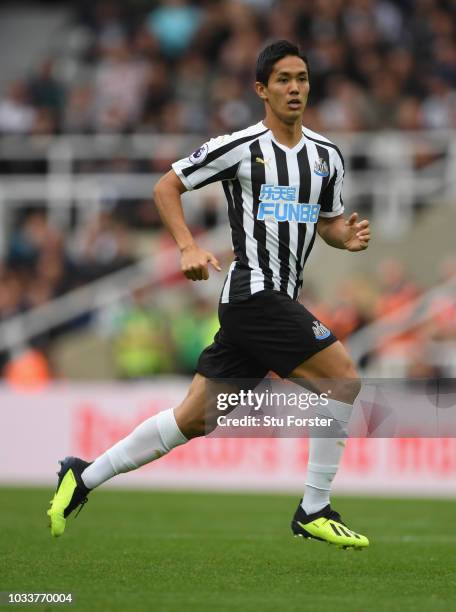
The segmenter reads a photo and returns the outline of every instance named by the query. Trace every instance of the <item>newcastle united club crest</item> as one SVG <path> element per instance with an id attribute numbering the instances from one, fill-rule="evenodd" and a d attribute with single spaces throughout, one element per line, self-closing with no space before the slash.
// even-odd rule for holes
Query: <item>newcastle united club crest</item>
<path id="1" fill-rule="evenodd" d="M 330 330 L 321 323 L 318 321 L 314 320 L 313 323 L 312 330 L 313 328 L 314 335 L 317 340 L 323 340 L 327 338 L 331 334 Z"/>
<path id="2" fill-rule="evenodd" d="M 314 169 L 314 173 L 318 175 L 318 176 L 325 177 L 329 176 L 329 170 L 328 165 L 324 159 L 320 158 L 315 162 Z"/>

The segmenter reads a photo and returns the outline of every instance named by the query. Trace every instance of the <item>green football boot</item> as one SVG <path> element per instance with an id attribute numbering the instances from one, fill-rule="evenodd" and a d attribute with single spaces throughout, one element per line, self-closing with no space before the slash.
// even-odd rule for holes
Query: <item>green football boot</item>
<path id="1" fill-rule="evenodd" d="M 90 491 L 84 484 L 81 477 L 82 472 L 91 464 L 76 457 L 67 457 L 63 460 L 59 461 L 61 468 L 58 474 L 58 484 L 53 498 L 50 502 L 51 506 L 47 512 L 50 522 L 51 535 L 55 537 L 61 536 L 65 529 L 66 519 L 79 505 L 81 510 L 83 506 L 87 501 L 87 496 Z"/>
<path id="2" fill-rule="evenodd" d="M 302 507 L 300 502 L 291 523 L 291 527 L 295 536 L 320 540 L 334 545 L 345 550 L 350 548 L 360 550 L 369 546 L 369 540 L 364 536 L 355 532 L 347 527 L 342 521 L 339 513 L 331 509 L 329 504 L 319 511 L 312 514 L 307 514 Z"/>

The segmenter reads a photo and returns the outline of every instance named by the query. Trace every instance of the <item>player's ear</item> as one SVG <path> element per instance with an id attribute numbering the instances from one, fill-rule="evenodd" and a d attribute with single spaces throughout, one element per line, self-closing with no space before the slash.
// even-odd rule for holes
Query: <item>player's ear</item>
<path id="1" fill-rule="evenodd" d="M 266 90 L 266 85 L 265 85 L 261 82 L 257 81 L 255 84 L 255 89 L 257 94 L 261 99 L 266 100 L 268 98 Z"/>

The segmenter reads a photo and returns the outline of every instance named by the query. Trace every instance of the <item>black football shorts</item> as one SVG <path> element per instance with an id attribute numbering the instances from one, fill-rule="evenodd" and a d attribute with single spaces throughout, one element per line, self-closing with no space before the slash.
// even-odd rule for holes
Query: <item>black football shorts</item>
<path id="1" fill-rule="evenodd" d="M 300 303 L 291 299 L 287 294 L 272 290 L 264 290 L 239 303 L 219 304 L 220 328 L 214 338 L 214 342 L 201 353 L 197 366 L 196 371 L 207 378 L 261 379 L 271 370 L 283 378 L 287 378 L 296 367 L 316 353 L 337 341 L 336 337 L 310 312 Z"/>

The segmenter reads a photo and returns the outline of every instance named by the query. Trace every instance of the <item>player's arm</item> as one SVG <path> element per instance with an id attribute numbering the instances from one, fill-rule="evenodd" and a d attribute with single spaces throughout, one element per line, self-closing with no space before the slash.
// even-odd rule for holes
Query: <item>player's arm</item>
<path id="1" fill-rule="evenodd" d="M 317 224 L 317 231 L 326 243 L 335 248 L 344 249 L 354 252 L 363 250 L 367 248 L 370 238 L 370 228 L 368 220 L 358 221 L 358 213 L 354 213 L 347 219 L 340 215 L 335 217 L 325 218 L 320 217 Z"/>
<path id="2" fill-rule="evenodd" d="M 348 250 L 354 252 L 367 249 L 370 238 L 370 229 L 368 220 L 359 221 L 357 213 L 353 213 L 348 219 L 343 217 L 344 208 L 342 198 L 342 189 L 345 170 L 342 155 L 338 149 L 333 148 L 330 152 L 332 163 L 333 173 L 320 198 L 321 208 L 316 230 L 326 243 L 335 248 Z"/>
<path id="3" fill-rule="evenodd" d="M 186 189 L 174 170 L 170 171 L 159 179 L 154 189 L 154 199 L 160 216 L 165 226 L 173 237 L 181 253 L 181 268 L 185 276 L 192 281 L 209 279 L 208 266 L 209 262 L 217 270 L 221 270 L 219 263 L 212 253 L 199 247 L 195 241 L 185 221 L 181 198 Z"/>

